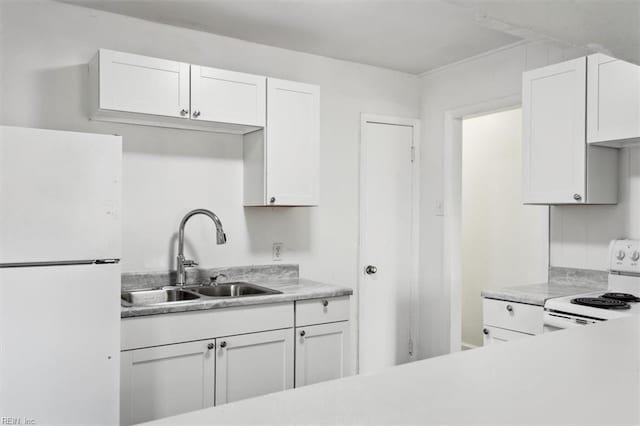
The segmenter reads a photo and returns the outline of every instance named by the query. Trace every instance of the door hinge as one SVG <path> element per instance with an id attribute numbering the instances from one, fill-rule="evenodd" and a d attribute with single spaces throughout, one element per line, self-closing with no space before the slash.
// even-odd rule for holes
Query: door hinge
<path id="1" fill-rule="evenodd" d="M 413 349 L 414 351 L 413 345 L 413 341 L 411 337 L 409 340 L 408 346 L 409 352 L 409 356 L 413 356 Z"/>
<path id="2" fill-rule="evenodd" d="M 413 163 L 415 160 L 415 147 L 413 146 L 411 146 L 411 162 Z"/>

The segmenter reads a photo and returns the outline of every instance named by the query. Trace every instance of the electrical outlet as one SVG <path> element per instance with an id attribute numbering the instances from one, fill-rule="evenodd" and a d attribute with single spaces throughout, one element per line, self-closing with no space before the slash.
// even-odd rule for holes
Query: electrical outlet
<path id="1" fill-rule="evenodd" d="M 281 261 L 283 256 L 283 243 L 279 242 L 275 242 L 277 243 L 273 243 L 272 250 L 272 260 L 275 261 Z"/>

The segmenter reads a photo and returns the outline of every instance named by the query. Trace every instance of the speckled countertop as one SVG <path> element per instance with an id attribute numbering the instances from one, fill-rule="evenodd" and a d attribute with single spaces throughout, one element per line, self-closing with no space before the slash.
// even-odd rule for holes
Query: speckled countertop
<path id="1" fill-rule="evenodd" d="M 493 289 L 485 289 L 481 292 L 482 297 L 528 304 L 543 306 L 547 299 L 598 291 L 605 291 L 607 287 L 607 272 L 599 271 L 565 268 L 552 267 L 549 271 L 549 281 L 545 283 L 513 286 Z"/>
<path id="2" fill-rule="evenodd" d="M 169 313 L 182 312 L 272 303 L 277 303 L 316 298 L 345 296 L 353 294 L 353 290 L 349 287 L 327 284 L 298 277 L 298 265 L 266 265 L 257 266 L 188 270 L 187 284 L 199 284 L 208 283 L 208 277 L 223 273 L 227 276 L 226 281 L 245 281 L 283 292 L 278 294 L 229 298 L 202 298 L 197 300 L 165 305 L 121 306 L 121 318 L 126 318 Z M 122 275 L 122 289 L 126 290 L 161 287 L 175 282 L 173 274 L 168 272 L 160 273 L 130 273 Z"/>

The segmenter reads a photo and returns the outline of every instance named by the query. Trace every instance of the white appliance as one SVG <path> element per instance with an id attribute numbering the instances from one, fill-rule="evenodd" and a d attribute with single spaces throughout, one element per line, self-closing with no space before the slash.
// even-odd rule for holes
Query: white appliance
<path id="1" fill-rule="evenodd" d="M 612 240 L 609 247 L 609 264 L 608 287 L 606 292 L 601 291 L 551 299 L 547 300 L 544 306 L 544 332 L 596 323 L 602 321 L 634 315 L 640 315 L 640 240 Z"/>
<path id="2" fill-rule="evenodd" d="M 121 137 L 114 136 L 0 126 L 0 417 L 13 424 L 117 424 L 119 420 L 120 274 L 121 236 Z"/>

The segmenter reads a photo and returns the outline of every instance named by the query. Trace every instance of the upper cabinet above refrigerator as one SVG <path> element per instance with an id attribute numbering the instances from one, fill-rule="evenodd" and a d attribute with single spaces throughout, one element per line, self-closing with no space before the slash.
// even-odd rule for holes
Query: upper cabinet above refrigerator
<path id="1" fill-rule="evenodd" d="M 522 148 L 523 170 L 523 203 L 528 204 L 617 204 L 618 158 L 617 149 L 587 143 L 589 125 L 593 96 L 587 89 L 588 72 L 596 61 L 601 60 L 603 55 L 592 55 L 530 71 L 523 73 L 522 109 L 523 115 L 523 143 Z M 612 101 L 609 94 L 604 95 L 602 90 L 612 84 L 600 83 L 599 116 L 606 117 L 606 126 L 600 126 L 600 133 L 612 135 L 623 133 L 614 129 L 617 123 L 623 122 L 625 130 L 634 126 L 626 120 L 613 119 L 608 109 L 616 105 L 632 105 L 631 101 Z"/>
<path id="2" fill-rule="evenodd" d="M 91 118 L 95 120 L 220 132 L 236 134 L 243 134 L 264 128 L 266 113 L 266 77 L 204 67 L 197 65 L 121 52 L 100 49 L 89 64 Z"/>

